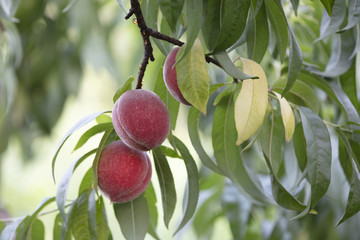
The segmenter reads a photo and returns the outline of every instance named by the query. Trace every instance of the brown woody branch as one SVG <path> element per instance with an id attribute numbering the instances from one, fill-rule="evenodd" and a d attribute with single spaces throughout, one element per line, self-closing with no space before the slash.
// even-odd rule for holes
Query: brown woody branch
<path id="1" fill-rule="evenodd" d="M 164 34 L 152 29 L 147 26 L 142 13 L 140 5 L 138 0 L 131 0 L 131 7 L 128 13 L 125 17 L 125 19 L 129 19 L 134 14 L 136 18 L 136 23 L 140 30 L 143 39 L 144 47 L 144 56 L 142 60 L 140 67 L 139 65 L 139 70 L 137 82 L 136 89 L 142 88 L 142 83 L 146 68 L 149 62 L 149 58 L 152 61 L 156 60 L 153 55 L 153 48 L 150 41 L 150 36 L 162 40 L 166 41 L 175 45 L 181 46 L 185 43 L 177 39 Z M 208 63 L 212 63 L 221 68 L 221 66 L 215 59 L 205 55 L 205 58 Z"/>

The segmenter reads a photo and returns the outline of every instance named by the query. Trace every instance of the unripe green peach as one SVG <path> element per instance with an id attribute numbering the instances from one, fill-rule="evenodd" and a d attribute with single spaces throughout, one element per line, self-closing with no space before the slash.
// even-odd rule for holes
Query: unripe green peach
<path id="1" fill-rule="evenodd" d="M 147 187 L 150 181 L 152 173 L 150 160 L 145 152 L 135 150 L 129 147 L 119 140 L 111 143 L 103 149 L 99 159 L 97 171 L 99 189 L 113 202 L 125 202 L 133 200 L 143 193 Z"/>
<path id="2" fill-rule="evenodd" d="M 187 105 L 191 105 L 184 97 L 181 92 L 178 86 L 176 69 L 175 65 L 176 59 L 176 55 L 179 50 L 179 48 L 174 48 L 167 56 L 164 63 L 163 70 L 163 76 L 165 84 L 168 90 L 173 97 L 178 101 L 182 103 Z"/>
<path id="3" fill-rule="evenodd" d="M 142 89 L 137 89 L 133 90 L 130 90 L 121 95 L 114 105 L 112 113 L 113 125 L 115 130 L 123 142 L 130 147 L 140 151 L 147 151 L 160 145 L 166 138 L 170 130 L 170 117 L 166 106 L 162 100 L 154 93 L 150 91 Z"/>

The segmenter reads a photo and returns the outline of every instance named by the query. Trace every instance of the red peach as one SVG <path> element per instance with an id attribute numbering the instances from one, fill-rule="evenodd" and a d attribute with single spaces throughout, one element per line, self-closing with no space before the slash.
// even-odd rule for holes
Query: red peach
<path id="1" fill-rule="evenodd" d="M 128 90 L 116 101 L 113 108 L 112 115 L 114 128 L 121 139 L 126 145 L 140 151 L 147 151 L 160 145 L 166 138 L 170 130 L 170 117 L 166 106 L 162 100 L 154 93 L 150 91 L 142 89 Z"/>
<path id="2" fill-rule="evenodd" d="M 147 187 L 150 181 L 152 172 L 150 160 L 145 152 L 138 151 L 128 147 L 120 140 L 111 143 L 103 149 L 99 159 L 97 171 L 99 189 L 113 202 L 125 202 L 133 200 L 143 193 Z"/>
<path id="3" fill-rule="evenodd" d="M 173 97 L 178 101 L 182 103 L 187 105 L 191 105 L 184 97 L 181 92 L 178 86 L 176 69 L 175 65 L 176 59 L 176 55 L 179 50 L 179 48 L 174 48 L 167 56 L 164 63 L 163 70 L 163 76 L 165 84 L 168 90 Z"/>

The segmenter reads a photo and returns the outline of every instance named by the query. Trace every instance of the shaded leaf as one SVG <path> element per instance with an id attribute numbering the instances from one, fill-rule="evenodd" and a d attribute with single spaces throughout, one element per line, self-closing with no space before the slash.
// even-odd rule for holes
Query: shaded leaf
<path id="1" fill-rule="evenodd" d="M 53 231 L 53 240 L 61 240 L 62 238 L 62 229 L 64 221 L 64 218 L 60 215 L 62 214 L 58 213 L 55 218 L 54 222 Z"/>
<path id="2" fill-rule="evenodd" d="M 144 195 L 146 199 L 148 204 L 149 214 L 149 222 L 148 233 L 153 237 L 158 240 L 160 240 L 159 236 L 157 235 L 156 231 L 158 220 L 157 204 L 157 200 L 154 188 L 151 182 L 150 183 L 146 189 Z"/>
<path id="3" fill-rule="evenodd" d="M 250 79 L 254 78 L 258 78 L 258 76 L 251 76 L 241 71 L 232 61 L 226 52 L 219 52 L 215 54 L 214 55 L 215 59 L 219 62 L 224 71 L 232 77 L 239 80 Z"/>
<path id="4" fill-rule="evenodd" d="M 306 167 L 307 163 L 306 143 L 306 141 L 303 130 L 302 125 L 302 123 L 301 122 L 296 125 L 294 133 L 293 142 L 295 153 L 299 167 L 302 170 L 300 171 L 304 171 Z"/>
<path id="5" fill-rule="evenodd" d="M 244 72 L 250 75 L 259 76 L 259 79 L 253 80 L 244 80 L 239 94 L 238 95 L 235 102 L 235 120 L 236 128 L 238 135 L 237 139 L 236 144 L 239 145 L 249 138 L 258 130 L 262 123 L 266 113 L 268 104 L 268 92 L 267 79 L 265 74 L 261 66 L 254 61 L 245 59 L 241 59 L 243 64 L 243 68 Z"/>
<path id="6" fill-rule="evenodd" d="M 209 78 L 205 59 L 204 54 L 200 40 L 196 40 L 191 50 L 176 66 L 177 78 L 179 88 L 185 99 L 191 104 L 198 109 L 203 113 L 206 114 L 206 109 L 207 103 L 209 96 Z M 179 51 L 177 55 L 177 60 L 184 50 L 185 46 L 182 46 Z"/>
<path id="7" fill-rule="evenodd" d="M 333 13 L 329 15 L 327 12 L 323 11 L 323 13 L 320 30 L 320 37 L 314 41 L 318 41 L 330 36 L 331 35 L 338 31 L 345 18 L 346 12 L 346 4 L 344 4 L 343 0 L 333 0 L 332 12 Z M 326 10 L 328 10 L 327 7 Z"/>
<path id="8" fill-rule="evenodd" d="M 30 228 L 29 232 L 26 237 L 27 240 L 41 240 L 45 239 L 45 229 L 44 225 L 42 221 L 38 219 L 35 219 L 32 224 Z"/>
<path id="9" fill-rule="evenodd" d="M 162 148 L 156 148 L 152 150 L 156 170 L 160 186 L 161 193 L 162 199 L 162 203 L 164 214 L 164 223 L 167 228 L 174 212 L 176 204 L 176 192 L 173 175 L 169 165 L 167 161 L 166 157 L 161 149 Z"/>
<path id="10" fill-rule="evenodd" d="M 189 151 L 183 142 L 181 142 L 178 138 L 174 136 L 174 139 L 176 146 L 184 160 L 185 165 L 188 177 L 187 190 L 187 196 L 185 194 L 184 199 L 186 196 L 187 198 L 184 202 L 183 211 L 184 209 L 184 214 L 182 219 L 174 234 L 174 235 L 184 227 L 187 222 L 191 219 L 195 212 L 198 201 L 199 193 L 199 181 L 198 170 L 195 162 Z"/>
<path id="11" fill-rule="evenodd" d="M 87 116 L 78 121 L 65 135 L 62 139 L 58 145 L 52 160 L 52 174 L 54 182 L 55 180 L 55 164 L 58 154 L 61 149 L 63 145 L 70 136 L 72 133 L 89 123 L 93 120 L 97 118 L 99 116 L 105 113 L 107 113 L 110 111 L 102 111 L 104 112 L 95 113 Z"/>
<path id="12" fill-rule="evenodd" d="M 15 220 L 7 225 L 6 226 L 2 231 L 0 235 L 0 240 L 5 240 L 14 239 L 14 238 L 16 235 L 16 231 L 19 226 L 22 222 L 24 218 L 22 217 Z"/>
<path id="13" fill-rule="evenodd" d="M 332 152 L 331 149 L 330 136 L 327 128 L 320 117 L 313 113 L 310 109 L 303 107 L 299 107 L 301 118 L 303 125 L 304 134 L 306 141 L 307 162 L 307 166 L 309 181 L 311 185 L 311 206 L 313 207 L 320 199 L 326 192 L 328 188 L 330 183 L 331 173 L 331 156 Z"/>
<path id="14" fill-rule="evenodd" d="M 97 235 L 98 239 L 109 239 L 110 234 L 110 230 L 108 224 L 107 216 L 106 215 L 106 211 L 103 198 L 102 197 L 98 197 L 100 198 L 96 201 L 96 219 L 97 227 L 96 225 Z"/>
<path id="15" fill-rule="evenodd" d="M 347 26 L 342 30 L 346 30 L 351 28 L 358 24 L 360 20 L 360 1 L 358 0 L 349 0 L 348 3 L 348 11 L 347 22 Z"/>
<path id="16" fill-rule="evenodd" d="M 334 0 L 321 0 L 321 1 L 325 8 L 329 16 L 330 15 L 331 17 L 332 13 L 332 10 L 334 2 Z"/>
<path id="17" fill-rule="evenodd" d="M 149 220 L 149 211 L 146 199 L 142 195 L 132 201 L 124 203 L 113 203 L 114 212 L 123 234 L 126 239 L 137 240 L 144 240 L 148 228 Z"/>
<path id="18" fill-rule="evenodd" d="M 164 154 L 169 157 L 173 158 L 177 158 L 182 159 L 181 157 L 174 149 L 161 145 L 160 147 Z"/>
<path id="19" fill-rule="evenodd" d="M 182 11 L 182 9 L 184 4 L 184 0 L 157 0 L 158 3 L 162 13 L 166 20 L 172 31 L 173 32 L 175 32 L 177 21 Z"/>

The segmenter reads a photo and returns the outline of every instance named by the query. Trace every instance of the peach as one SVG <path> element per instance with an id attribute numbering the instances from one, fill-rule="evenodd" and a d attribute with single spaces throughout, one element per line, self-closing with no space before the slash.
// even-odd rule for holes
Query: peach
<path id="1" fill-rule="evenodd" d="M 166 138 L 170 130 L 170 120 L 169 113 L 165 104 L 156 94 L 150 91 L 142 89 L 128 90 L 123 94 L 120 97 L 114 104 L 112 114 L 114 129 L 124 143 L 130 147 L 140 151 L 148 151 L 160 145 Z"/>
<path id="2" fill-rule="evenodd" d="M 178 86 L 176 69 L 175 65 L 176 59 L 176 55 L 179 50 L 179 48 L 174 48 L 167 56 L 164 63 L 163 70 L 163 76 L 165 84 L 168 90 L 173 97 L 178 101 L 182 103 L 187 105 L 191 105 L 184 97 L 181 92 Z"/>
<path id="3" fill-rule="evenodd" d="M 99 189 L 113 202 L 128 202 L 140 196 L 146 189 L 150 181 L 152 173 L 150 160 L 145 152 L 135 150 L 127 146 L 121 141 L 119 140 L 111 143 L 102 150 L 98 164 L 97 173 Z"/>

